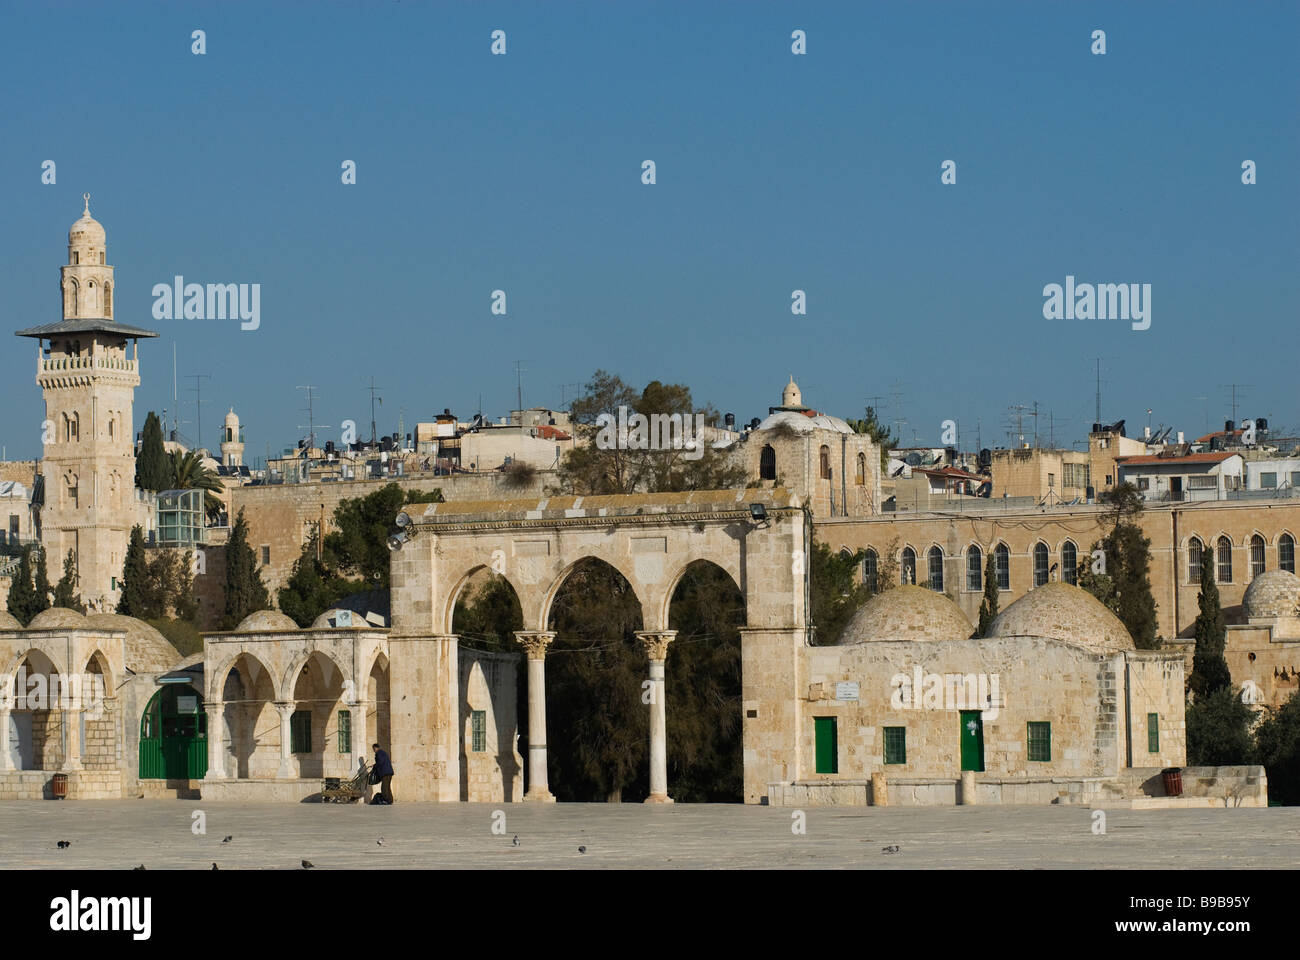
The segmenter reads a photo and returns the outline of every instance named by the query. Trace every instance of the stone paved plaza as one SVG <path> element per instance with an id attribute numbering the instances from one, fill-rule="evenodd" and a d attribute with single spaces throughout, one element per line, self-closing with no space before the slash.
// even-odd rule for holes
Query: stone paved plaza
<path id="1" fill-rule="evenodd" d="M 1015 807 L 807 808 L 807 835 L 792 835 L 790 808 L 733 805 L 479 804 L 397 804 L 393 806 L 252 804 L 145 799 L 104 802 L 47 801 L 15 802 L 0 805 L 0 869 L 100 868 L 211 869 L 297 868 L 304 857 L 321 869 L 362 868 L 860 868 L 883 869 L 948 868 L 1292 868 L 1300 864 L 1300 808 L 1107 811 L 1106 836 L 1092 834 L 1090 810 L 1080 807 Z M 206 835 L 191 833 L 191 812 L 206 813 Z M 492 834 L 493 811 L 505 811 L 506 835 Z M 73 841 L 67 851 L 55 848 L 58 840 Z M 895 855 L 881 852 L 894 844 L 901 848 Z"/>

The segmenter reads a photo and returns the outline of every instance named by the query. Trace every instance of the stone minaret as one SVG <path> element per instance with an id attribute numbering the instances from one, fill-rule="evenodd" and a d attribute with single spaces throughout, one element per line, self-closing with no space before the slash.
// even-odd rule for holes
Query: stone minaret
<path id="1" fill-rule="evenodd" d="M 225 417 L 222 432 L 222 440 L 220 444 L 220 449 L 223 466 L 234 467 L 242 466 L 242 456 L 244 448 L 239 418 L 231 408 Z"/>
<path id="2" fill-rule="evenodd" d="M 158 336 L 154 332 L 113 322 L 114 268 L 106 263 L 106 235 L 103 226 L 90 216 L 87 195 L 85 213 L 69 229 L 68 263 L 61 268 L 62 321 L 17 331 L 16 335 L 38 339 L 36 381 L 44 393 L 43 451 L 39 468 L 38 533 L 46 549 L 51 582 L 60 577 L 64 557 L 70 549 L 76 558 L 82 598 L 94 610 L 112 612 L 120 595 L 122 564 L 132 524 L 151 527 L 151 505 L 137 499 L 134 486 L 135 475 L 133 393 L 139 382 L 138 339 Z"/>

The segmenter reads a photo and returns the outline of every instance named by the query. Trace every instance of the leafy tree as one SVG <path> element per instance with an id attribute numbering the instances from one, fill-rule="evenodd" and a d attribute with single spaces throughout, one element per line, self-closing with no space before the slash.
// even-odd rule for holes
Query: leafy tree
<path id="1" fill-rule="evenodd" d="M 888 467 L 890 452 L 897 443 L 897 439 L 893 437 L 891 428 L 886 427 L 879 419 L 873 406 L 866 406 L 866 418 L 845 420 L 857 434 L 868 434 L 874 442 L 878 444 L 880 449 L 880 464 L 882 471 Z"/>
<path id="2" fill-rule="evenodd" d="M 70 549 L 64 559 L 62 576 L 55 587 L 53 606 L 58 607 L 72 609 L 84 614 L 86 609 L 77 590 L 79 580 L 73 551 Z"/>
<path id="3" fill-rule="evenodd" d="M 1188 765 L 1195 766 L 1241 765 L 1249 762 L 1252 754 L 1252 746 L 1249 728 L 1255 713 L 1236 696 L 1230 686 L 1220 688 L 1197 699 L 1187 706 L 1185 715 Z"/>
<path id="4" fill-rule="evenodd" d="M 1261 722 L 1256 733 L 1258 762 L 1265 765 L 1270 799 L 1279 801 L 1285 805 L 1300 805 L 1300 699 L 1294 693 L 1290 698 Z M 1191 748 L 1189 707 L 1189 758 Z"/>
<path id="5" fill-rule="evenodd" d="M 362 580 L 369 588 L 385 590 L 389 588 L 390 559 L 386 541 L 402 506 L 407 502 L 402 488 L 395 483 L 390 483 L 362 498 L 344 499 L 334 512 L 335 529 L 326 535 L 324 541 L 324 562 L 330 568 L 349 578 Z"/>
<path id="6" fill-rule="evenodd" d="M 458 602 L 453 613 L 453 634 L 470 640 L 473 645 L 495 650 L 514 649 L 514 632 L 523 628 L 522 608 L 516 594 L 506 578 L 491 573 L 478 587 L 469 602 Z"/>
<path id="7" fill-rule="evenodd" d="M 247 616 L 253 612 L 271 607 L 268 592 L 257 565 L 255 556 L 247 541 L 247 523 L 241 508 L 232 529 L 226 547 L 226 570 L 224 615 L 221 620 L 221 629 L 232 630 Z"/>
<path id="8" fill-rule="evenodd" d="M 151 603 L 147 594 L 149 587 L 149 566 L 142 528 L 138 524 L 132 528 L 124 561 L 122 577 L 122 593 L 116 608 L 117 613 L 142 619 L 150 611 Z"/>
<path id="9" fill-rule="evenodd" d="M 168 489 L 171 472 L 163 442 L 163 434 L 161 424 L 156 414 L 151 411 L 147 414 L 142 433 L 141 448 L 136 460 L 135 485 L 141 489 L 155 492 Z"/>
<path id="10" fill-rule="evenodd" d="M 224 506 L 218 495 L 223 492 L 223 485 L 217 474 L 203 464 L 203 457 L 194 451 L 173 450 L 168 456 L 167 461 L 169 489 L 202 489 L 204 493 L 204 511 L 208 519 L 214 520 L 220 516 Z"/>
<path id="11" fill-rule="evenodd" d="M 996 559 L 994 549 L 986 550 L 986 559 L 984 571 L 984 593 L 979 612 L 979 619 L 977 637 L 987 637 L 991 625 L 998 615 L 999 605 L 999 589 L 997 579 Z"/>
<path id="12" fill-rule="evenodd" d="M 1093 550 L 1101 549 L 1105 557 L 1105 574 L 1093 574 L 1088 567 L 1080 574 L 1080 586 L 1090 591 L 1121 620 L 1132 636 L 1138 650 L 1158 648 L 1156 606 L 1150 583 L 1150 541 L 1136 521 L 1143 508 L 1141 496 L 1133 485 L 1126 482 L 1100 495 L 1099 500 L 1110 507 L 1112 512 L 1112 528 L 1101 541 L 1094 543 Z"/>
<path id="13" fill-rule="evenodd" d="M 809 561 L 812 619 L 816 627 L 816 640 L 819 645 L 832 645 L 838 642 L 841 634 L 852 616 L 872 595 L 869 586 L 855 582 L 858 569 L 865 550 L 853 555 L 834 552 L 826 543 L 814 543 Z"/>
<path id="14" fill-rule="evenodd" d="M 176 567 L 177 580 L 173 603 L 174 617 L 179 620 L 193 624 L 197 620 L 199 609 L 199 602 L 194 592 L 193 552 L 187 550 Z"/>
<path id="15" fill-rule="evenodd" d="M 1220 598 L 1214 575 L 1214 559 L 1211 551 L 1202 551 L 1200 590 L 1198 598 L 1199 613 L 1194 625 L 1196 640 L 1192 671 L 1189 681 L 1190 689 L 1198 699 L 1224 688 L 1232 688 L 1231 678 L 1224 654 L 1226 636 L 1225 617 L 1220 605 Z"/>
<path id="16" fill-rule="evenodd" d="M 50 608 L 53 589 L 49 580 L 46 558 L 46 551 L 42 548 L 36 548 L 36 561 L 34 577 L 34 598 L 32 606 L 32 616 Z"/>
<path id="17" fill-rule="evenodd" d="M 302 627 L 309 627 L 319 615 L 337 605 L 338 600 L 350 593 L 365 589 L 365 585 L 358 581 L 349 581 L 329 569 L 317 556 L 317 539 L 314 535 L 304 546 L 299 558 L 295 562 L 291 576 L 277 594 L 279 609 Z"/>
<path id="18" fill-rule="evenodd" d="M 22 553 L 18 568 L 12 578 L 7 599 L 7 611 L 26 627 L 35 614 L 36 595 L 32 580 L 31 554 L 35 547 L 29 545 Z"/>

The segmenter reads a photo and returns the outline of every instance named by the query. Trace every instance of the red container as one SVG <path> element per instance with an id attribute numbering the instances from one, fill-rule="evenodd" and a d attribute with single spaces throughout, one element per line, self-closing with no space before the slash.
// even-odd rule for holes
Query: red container
<path id="1" fill-rule="evenodd" d="M 1162 771 L 1163 784 L 1166 796 L 1175 797 L 1182 796 L 1181 768 L 1167 768 Z"/>
<path id="2" fill-rule="evenodd" d="M 67 774 L 61 773 L 54 773 L 52 780 L 52 794 L 54 799 L 66 799 L 68 790 L 68 779 Z"/>

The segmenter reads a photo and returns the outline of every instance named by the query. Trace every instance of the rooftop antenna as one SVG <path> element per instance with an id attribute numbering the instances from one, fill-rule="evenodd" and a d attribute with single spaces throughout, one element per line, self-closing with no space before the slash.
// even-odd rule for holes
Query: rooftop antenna
<path id="1" fill-rule="evenodd" d="M 314 394 L 314 384 L 304 386 L 297 386 L 296 389 L 302 389 L 306 391 L 306 409 L 309 415 L 307 446 L 303 456 L 309 460 L 311 452 L 315 447 L 316 427 L 314 420 L 314 402 L 316 398 Z M 298 429 L 303 429 L 303 425 L 298 425 Z M 322 427 L 328 427 L 331 425 L 318 425 Z"/>
<path id="2" fill-rule="evenodd" d="M 195 374 L 186 376 L 195 380 L 196 384 L 194 388 L 188 388 L 189 392 L 196 392 L 196 397 L 195 401 L 196 407 L 196 447 L 200 449 L 205 449 L 202 445 L 201 414 L 201 404 L 204 402 L 201 397 L 201 380 L 206 379 L 211 379 L 211 375 L 205 374 Z"/>
<path id="3" fill-rule="evenodd" d="M 376 397 L 376 390 L 381 388 L 376 388 L 372 375 L 369 386 L 371 410 L 372 417 L 371 422 L 371 447 L 375 446 L 377 442 L 377 430 L 375 408 L 376 402 L 382 406 L 382 397 Z"/>
<path id="4" fill-rule="evenodd" d="M 522 413 L 523 409 L 522 398 L 522 372 L 524 372 L 524 368 L 522 368 L 520 360 L 515 360 L 515 370 L 517 378 L 517 400 L 518 406 L 517 408 L 520 412 L 521 424 L 522 422 Z"/>

